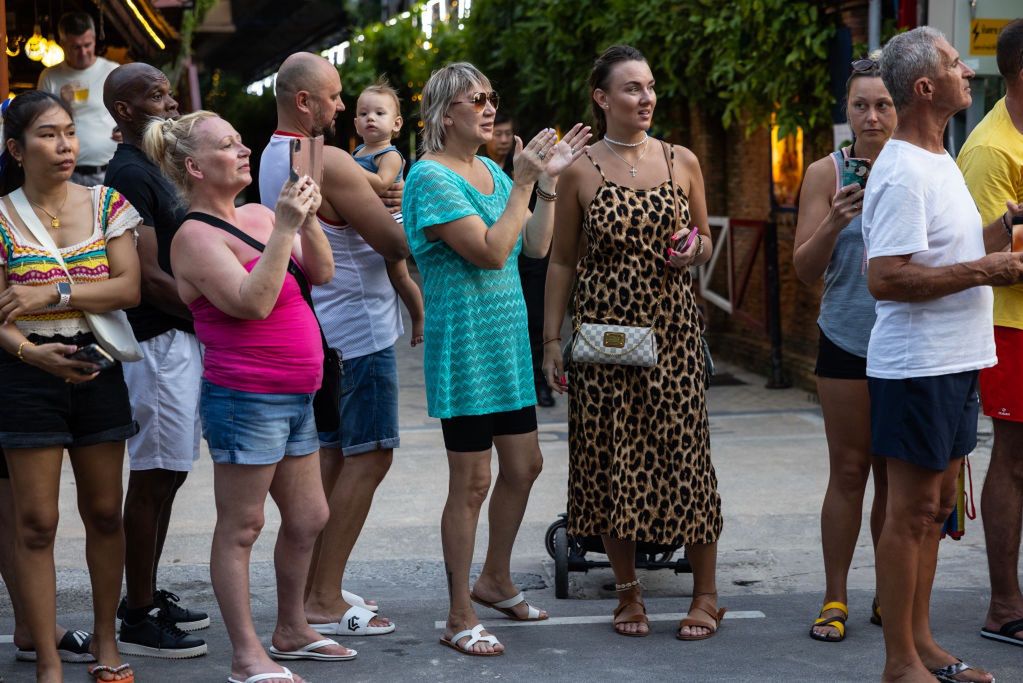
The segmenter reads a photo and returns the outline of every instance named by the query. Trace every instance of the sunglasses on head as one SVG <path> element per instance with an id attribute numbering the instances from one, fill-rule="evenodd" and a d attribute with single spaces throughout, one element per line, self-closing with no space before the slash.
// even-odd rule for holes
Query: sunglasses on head
<path id="1" fill-rule="evenodd" d="M 854 73 L 865 73 L 873 71 L 878 68 L 878 64 L 876 60 L 866 58 L 856 60 L 851 63 L 851 68 Z"/>
<path id="2" fill-rule="evenodd" d="M 471 104 L 478 113 L 484 109 L 487 101 L 496 109 L 499 107 L 500 97 L 496 91 L 492 91 L 488 93 L 482 92 L 473 93 L 468 100 L 457 101 L 453 101 L 452 104 L 465 103 Z"/>

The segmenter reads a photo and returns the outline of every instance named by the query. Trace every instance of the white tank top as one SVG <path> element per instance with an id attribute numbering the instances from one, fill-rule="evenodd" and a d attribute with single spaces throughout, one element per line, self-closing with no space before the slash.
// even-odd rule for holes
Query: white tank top
<path id="1" fill-rule="evenodd" d="M 358 358 L 391 347 L 403 333 L 397 295 L 387 275 L 385 259 L 363 240 L 356 230 L 350 227 L 331 224 L 320 217 L 319 222 L 331 246 L 335 263 L 334 278 L 325 285 L 313 287 L 312 293 L 317 315 L 329 344 L 341 353 L 344 359 Z M 272 210 L 289 173 L 290 158 L 288 140 L 290 135 L 277 132 L 272 137 L 260 157 L 259 185 L 261 203 Z"/>

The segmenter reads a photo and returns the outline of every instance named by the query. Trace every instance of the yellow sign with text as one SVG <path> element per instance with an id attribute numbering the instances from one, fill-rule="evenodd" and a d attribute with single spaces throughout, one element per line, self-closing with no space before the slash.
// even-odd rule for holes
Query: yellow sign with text
<path id="1" fill-rule="evenodd" d="M 1002 28 L 1013 20 L 1007 19 L 991 19 L 984 18 L 971 20 L 969 54 L 976 56 L 996 56 L 997 37 Z"/>

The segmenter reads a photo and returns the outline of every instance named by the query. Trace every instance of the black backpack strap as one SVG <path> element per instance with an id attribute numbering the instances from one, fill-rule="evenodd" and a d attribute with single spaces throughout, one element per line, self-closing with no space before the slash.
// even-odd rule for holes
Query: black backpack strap
<path id="1" fill-rule="evenodd" d="M 183 220 L 196 220 L 220 229 L 239 239 L 251 247 L 261 252 L 265 251 L 266 245 L 247 234 L 232 224 L 216 216 L 202 212 L 192 211 L 187 214 Z M 302 269 L 292 257 L 289 261 L 287 268 L 288 272 L 295 278 L 300 289 L 302 297 L 315 312 L 309 283 Z"/>

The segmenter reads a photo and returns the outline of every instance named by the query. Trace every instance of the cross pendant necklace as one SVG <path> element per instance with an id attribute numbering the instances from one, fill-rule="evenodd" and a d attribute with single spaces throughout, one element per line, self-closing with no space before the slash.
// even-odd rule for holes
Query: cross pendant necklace
<path id="1" fill-rule="evenodd" d="M 647 139 L 646 137 L 642 143 L 643 149 L 637 158 L 636 164 L 633 164 L 628 161 L 614 149 L 605 136 L 603 141 L 609 150 L 624 163 L 630 168 L 629 172 L 631 177 L 636 177 L 638 172 L 637 166 L 648 150 Z"/>

